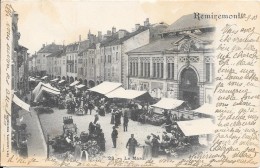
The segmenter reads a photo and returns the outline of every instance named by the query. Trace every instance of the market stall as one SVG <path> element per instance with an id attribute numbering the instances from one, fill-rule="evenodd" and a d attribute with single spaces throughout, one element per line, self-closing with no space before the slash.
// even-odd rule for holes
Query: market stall
<path id="1" fill-rule="evenodd" d="M 56 78 L 52 80 L 49 81 L 52 82 L 56 82 L 60 79 Z"/>
<path id="2" fill-rule="evenodd" d="M 90 91 L 98 93 L 104 95 L 108 94 L 108 93 L 113 91 L 118 88 L 123 84 L 119 83 L 118 83 L 105 81 L 100 84 L 92 88 L 88 89 Z"/>
<path id="3" fill-rule="evenodd" d="M 40 79 L 44 80 L 48 78 L 48 77 L 49 76 L 45 76 Z"/>
<path id="4" fill-rule="evenodd" d="M 71 87 L 75 86 L 81 82 L 79 81 L 76 81 L 72 82 L 69 86 Z"/>
<path id="5" fill-rule="evenodd" d="M 198 115 L 199 118 L 214 118 L 215 114 L 215 106 L 212 104 L 204 103 L 203 105 L 198 108 L 194 110 L 192 110 L 192 112 L 197 113 L 193 115 Z"/>
<path id="6" fill-rule="evenodd" d="M 60 84 L 61 84 L 65 82 L 65 80 L 61 80 L 57 83 Z"/>

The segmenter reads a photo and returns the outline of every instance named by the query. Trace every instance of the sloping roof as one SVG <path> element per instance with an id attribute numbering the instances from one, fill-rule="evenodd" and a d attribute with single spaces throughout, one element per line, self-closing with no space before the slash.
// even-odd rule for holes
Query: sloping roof
<path id="1" fill-rule="evenodd" d="M 195 19 L 193 14 L 187 14 L 189 15 L 185 15 L 180 18 L 168 27 L 165 32 L 176 32 L 180 31 L 196 29 L 205 28 L 214 27 L 214 25 L 211 21 L 210 19 L 200 19 L 202 20 Z"/>
<path id="2" fill-rule="evenodd" d="M 63 50 L 58 50 L 60 51 L 57 51 L 51 54 L 46 56 L 47 57 L 55 57 L 60 56 L 63 52 Z"/>
<path id="3" fill-rule="evenodd" d="M 160 39 L 158 40 L 141 47 L 138 48 L 130 51 L 127 53 L 137 53 L 142 52 L 140 53 L 155 52 L 159 52 L 171 49 L 173 48 L 173 43 L 174 43 L 179 40 L 183 38 L 185 36 L 181 35 L 179 36 L 177 36 L 169 38 Z"/>
<path id="4" fill-rule="evenodd" d="M 59 51 L 62 47 L 62 45 L 58 45 L 53 43 L 51 44 L 50 44 L 42 48 L 37 52 L 39 53 L 53 53 Z"/>
<path id="5" fill-rule="evenodd" d="M 131 38 L 132 37 L 136 36 L 136 35 L 149 29 L 148 27 L 140 26 L 139 29 L 131 33 L 127 34 L 122 38 L 120 39 L 118 38 L 110 43 L 109 45 L 114 45 L 123 44 L 121 43 Z"/>

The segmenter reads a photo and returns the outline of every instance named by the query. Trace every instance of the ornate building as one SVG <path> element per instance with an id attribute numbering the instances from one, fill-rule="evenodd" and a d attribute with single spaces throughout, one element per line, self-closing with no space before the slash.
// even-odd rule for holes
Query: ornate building
<path id="1" fill-rule="evenodd" d="M 137 49 L 128 52 L 129 58 L 128 68 L 129 72 L 129 83 L 128 87 L 132 89 L 143 90 L 149 91 L 152 96 L 157 98 L 168 97 L 184 100 L 190 104 L 193 109 L 205 103 L 211 103 L 213 93 L 214 71 L 214 57 L 213 42 L 215 27 L 207 22 L 200 22 L 193 19 L 191 15 L 185 15 L 168 27 L 164 33 L 162 33 L 162 38 Z"/>

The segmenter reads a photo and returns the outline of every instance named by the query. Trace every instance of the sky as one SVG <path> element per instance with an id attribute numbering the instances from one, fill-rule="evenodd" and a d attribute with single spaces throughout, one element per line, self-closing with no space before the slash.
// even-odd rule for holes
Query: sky
<path id="1" fill-rule="evenodd" d="M 217 9 L 217 5 L 208 1 L 208 3 L 202 3 L 186 1 L 185 2 L 173 1 L 159 1 L 153 0 L 127 1 L 105 0 L 101 1 L 79 0 L 10 0 L 13 8 L 19 15 L 18 27 L 21 37 L 19 43 L 29 49 L 28 52 L 32 54 L 40 49 L 43 44 L 49 44 L 53 42 L 57 44 L 64 44 L 66 45 L 78 41 L 80 34 L 82 40 L 86 39 L 89 29 L 93 34 L 97 34 L 98 31 L 102 31 L 102 34 L 106 34 L 107 30 L 111 30 L 113 26 L 118 30 L 121 29 L 125 29 L 131 32 L 137 22 L 142 25 L 145 19 L 149 17 L 150 23 L 155 23 L 164 22 L 170 25 L 184 14 L 190 14 L 196 12 L 213 12 Z M 220 2 L 216 4 L 222 4 Z"/>

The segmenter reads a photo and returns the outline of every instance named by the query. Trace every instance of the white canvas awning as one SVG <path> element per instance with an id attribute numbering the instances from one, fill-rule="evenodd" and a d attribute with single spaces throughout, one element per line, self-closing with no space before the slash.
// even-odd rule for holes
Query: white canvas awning
<path id="1" fill-rule="evenodd" d="M 80 88 L 78 89 L 85 87 L 85 85 L 81 84 L 79 85 L 77 85 L 76 88 Z"/>
<path id="2" fill-rule="evenodd" d="M 41 99 L 43 95 L 44 92 L 52 95 L 59 95 L 60 93 L 60 91 L 57 91 L 47 87 L 43 85 L 34 99 L 34 103 L 35 102 Z"/>
<path id="3" fill-rule="evenodd" d="M 79 81 L 75 81 L 70 84 L 71 87 L 76 85 L 81 82 Z"/>
<path id="4" fill-rule="evenodd" d="M 56 78 L 52 80 L 49 81 L 54 82 L 55 82 L 59 80 L 60 79 Z"/>
<path id="5" fill-rule="evenodd" d="M 90 91 L 96 92 L 104 95 L 109 93 L 110 92 L 118 88 L 122 85 L 121 83 L 109 82 L 105 81 L 100 84 L 92 88 L 88 89 Z"/>
<path id="6" fill-rule="evenodd" d="M 212 120 L 208 118 L 204 118 L 204 119 L 191 120 L 185 121 L 178 121 L 177 123 L 180 128 L 186 137 L 187 136 L 191 136 L 207 134 L 212 134 L 214 133 L 214 129 L 215 125 L 213 124 Z"/>
<path id="7" fill-rule="evenodd" d="M 37 86 L 36 86 L 32 92 L 32 96 L 35 98 L 38 94 L 40 90 L 43 86 L 49 88 L 51 90 L 56 91 L 54 92 L 59 92 L 61 91 L 56 88 L 52 87 L 49 83 L 45 84 L 46 83 L 39 82 Z"/>
<path id="8" fill-rule="evenodd" d="M 23 109 L 27 111 L 30 111 L 30 105 L 26 103 L 19 98 L 14 94 L 13 97 L 13 102 L 17 105 Z"/>
<path id="9" fill-rule="evenodd" d="M 60 84 L 66 81 L 64 80 L 60 80 L 58 83 Z"/>
<path id="10" fill-rule="evenodd" d="M 36 79 L 32 77 L 29 77 L 29 81 L 36 81 Z"/>
<path id="11" fill-rule="evenodd" d="M 49 76 L 45 76 L 41 78 L 43 80 L 47 78 Z"/>
<path id="12" fill-rule="evenodd" d="M 174 109 L 182 104 L 184 101 L 170 98 L 162 98 L 160 101 L 153 105 L 150 106 L 155 107 L 157 107 L 158 108 L 170 110 L 170 109 Z"/>
<path id="13" fill-rule="evenodd" d="M 146 93 L 148 92 L 146 91 L 130 90 L 125 90 L 124 88 L 120 87 L 111 92 L 105 95 L 106 97 L 111 98 L 115 98 L 130 99 L 134 99 L 140 96 L 145 94 Z"/>
<path id="14" fill-rule="evenodd" d="M 206 103 L 204 104 L 198 108 L 194 110 L 193 111 L 193 112 L 198 113 L 205 114 L 210 116 L 214 116 L 215 112 L 215 106 L 211 104 Z"/>

